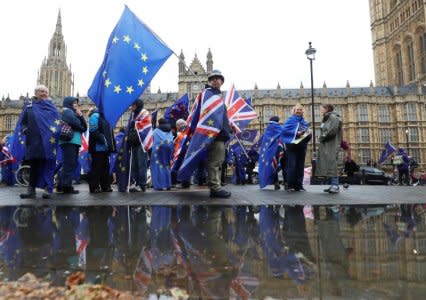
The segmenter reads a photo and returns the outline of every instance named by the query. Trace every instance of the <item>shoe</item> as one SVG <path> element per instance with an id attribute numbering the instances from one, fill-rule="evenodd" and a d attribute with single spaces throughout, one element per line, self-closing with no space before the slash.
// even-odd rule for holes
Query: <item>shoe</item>
<path id="1" fill-rule="evenodd" d="M 335 194 L 340 192 L 340 188 L 337 186 L 331 186 L 329 190 L 329 193 Z"/>
<path id="2" fill-rule="evenodd" d="M 113 190 L 110 186 L 109 188 L 100 190 L 103 192 L 107 192 L 108 193 L 113 192 Z"/>
<path id="3" fill-rule="evenodd" d="M 79 191 L 74 189 L 72 186 L 70 187 L 63 187 L 62 190 L 63 188 L 63 193 L 66 194 L 79 194 Z"/>
<path id="4" fill-rule="evenodd" d="M 142 192 L 146 192 L 146 186 L 143 186 L 140 188 Z"/>
<path id="5" fill-rule="evenodd" d="M 63 193 L 63 187 L 61 186 L 57 186 L 56 189 L 56 193 Z"/>
<path id="6" fill-rule="evenodd" d="M 142 191 L 140 187 L 136 186 L 132 186 L 134 187 L 129 188 L 129 192 L 133 193 L 137 192 L 141 192 Z"/>
<path id="7" fill-rule="evenodd" d="M 300 187 L 296 190 L 299 191 L 304 192 L 307 190 L 303 187 Z"/>
<path id="8" fill-rule="evenodd" d="M 297 190 L 294 188 L 289 188 L 288 187 L 287 192 L 294 192 Z"/>
<path id="9" fill-rule="evenodd" d="M 274 190 L 280 190 L 280 186 L 279 182 L 276 182 L 274 185 Z"/>
<path id="10" fill-rule="evenodd" d="M 23 199 L 35 199 L 36 197 L 36 192 L 34 187 L 28 186 L 27 191 L 28 192 L 20 194 L 20 198 Z"/>
<path id="11" fill-rule="evenodd" d="M 225 182 L 221 182 L 221 186 L 226 186 L 228 184 Z M 237 184 L 239 184 L 238 182 Z"/>
<path id="12" fill-rule="evenodd" d="M 93 194 L 102 193 L 102 190 L 98 188 L 94 189 L 90 189 L 89 192 L 89 193 Z"/>
<path id="13" fill-rule="evenodd" d="M 51 199 L 52 198 L 52 194 L 47 192 L 44 192 L 42 195 L 42 199 Z"/>
<path id="14" fill-rule="evenodd" d="M 323 190 L 324 192 L 329 193 L 331 188 L 331 186 L 328 188 Z"/>
<path id="15" fill-rule="evenodd" d="M 217 191 L 210 191 L 210 197 L 213 198 L 229 198 L 231 196 L 231 192 L 230 192 L 223 190 L 219 190 Z"/>

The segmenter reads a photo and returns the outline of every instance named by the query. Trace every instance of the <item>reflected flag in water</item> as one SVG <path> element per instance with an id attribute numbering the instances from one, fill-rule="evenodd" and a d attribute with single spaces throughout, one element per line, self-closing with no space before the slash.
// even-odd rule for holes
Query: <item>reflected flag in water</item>
<path id="1" fill-rule="evenodd" d="M 147 27 L 126 5 L 120 19 L 111 34 L 108 41 L 104 58 L 102 63 L 88 91 L 88 95 L 104 115 L 106 119 L 113 127 L 120 117 L 128 108 L 144 91 L 158 71 L 172 53 L 172 52 L 158 36 Z"/>

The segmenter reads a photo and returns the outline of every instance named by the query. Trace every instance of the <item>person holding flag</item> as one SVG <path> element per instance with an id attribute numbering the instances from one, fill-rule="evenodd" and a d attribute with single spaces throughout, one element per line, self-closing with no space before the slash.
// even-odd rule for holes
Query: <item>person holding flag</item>
<path id="1" fill-rule="evenodd" d="M 225 144 L 230 138 L 231 130 L 224 101 L 220 89 L 224 82 L 224 77 L 221 72 L 217 70 L 213 70 L 208 77 L 208 87 L 197 97 L 196 102 L 188 119 L 188 124 L 187 133 L 192 136 L 185 157 L 178 174 L 178 179 L 184 180 L 188 180 L 191 176 L 201 160 L 207 156 L 208 182 L 210 190 L 210 197 L 215 198 L 229 198 L 231 193 L 221 189 L 221 169 L 225 156 Z"/>
<path id="2" fill-rule="evenodd" d="M 131 106 L 132 115 L 128 125 L 127 136 L 127 140 L 131 155 L 131 178 L 135 180 L 135 184 L 130 187 L 129 192 L 146 192 L 148 160 L 148 154 L 147 152 L 152 144 L 146 144 L 144 140 L 150 140 L 149 135 L 152 137 L 152 126 L 151 121 L 146 118 L 146 116 L 150 116 L 149 112 L 144 109 L 144 100 L 138 99 Z M 147 127 L 151 134 L 144 134 L 147 138 L 143 138 L 136 128 L 136 122 L 143 123 L 144 118 L 147 120 L 146 125 L 141 128 L 143 133 L 145 131 L 143 127 Z"/>
<path id="3" fill-rule="evenodd" d="M 58 141 L 60 118 L 58 110 L 49 99 L 49 92 L 47 87 L 43 85 L 38 85 L 35 89 L 35 97 L 24 106 L 22 117 L 18 122 L 17 126 L 25 137 L 25 158 L 31 167 L 29 184 L 27 192 L 20 194 L 20 199 L 36 198 L 36 187 L 46 189 L 47 192 L 42 195 L 43 199 L 49 199 L 53 190 L 54 178 L 54 173 L 56 165 L 56 157 Z"/>

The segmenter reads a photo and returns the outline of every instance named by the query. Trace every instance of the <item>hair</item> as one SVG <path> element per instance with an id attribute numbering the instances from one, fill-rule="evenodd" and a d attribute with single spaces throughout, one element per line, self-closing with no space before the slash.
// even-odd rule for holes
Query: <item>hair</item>
<path id="1" fill-rule="evenodd" d="M 39 84 L 41 85 L 37 85 L 34 90 L 34 93 L 37 93 L 37 91 L 45 91 L 49 92 L 49 90 L 45 85 Z"/>
<path id="2" fill-rule="evenodd" d="M 304 112 L 304 106 L 302 104 L 298 103 L 297 104 L 296 103 L 292 109 L 292 114 L 294 114 L 298 108 L 302 108 Z"/>
<path id="3" fill-rule="evenodd" d="M 321 106 L 327 110 L 327 112 L 331 112 L 334 111 L 334 106 L 331 104 L 324 104 Z"/>

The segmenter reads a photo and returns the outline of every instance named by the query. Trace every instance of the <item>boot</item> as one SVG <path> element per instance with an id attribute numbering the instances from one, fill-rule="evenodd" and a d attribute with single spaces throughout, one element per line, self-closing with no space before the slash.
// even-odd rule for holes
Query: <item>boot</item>
<path id="1" fill-rule="evenodd" d="M 20 198 L 23 199 L 35 199 L 36 197 L 36 191 L 34 187 L 28 186 L 27 191 L 28 192 L 20 194 Z"/>
<path id="2" fill-rule="evenodd" d="M 67 187 L 63 186 L 62 189 L 63 189 L 63 193 L 66 194 L 79 194 L 79 191 L 74 189 L 71 185 L 71 187 Z"/>
<path id="3" fill-rule="evenodd" d="M 211 190 L 210 193 L 210 197 L 213 198 L 229 198 L 231 195 L 231 193 L 227 191 L 224 190 L 214 191 Z"/>

